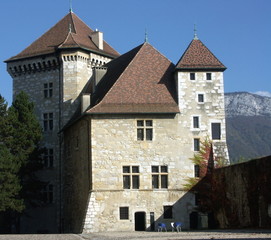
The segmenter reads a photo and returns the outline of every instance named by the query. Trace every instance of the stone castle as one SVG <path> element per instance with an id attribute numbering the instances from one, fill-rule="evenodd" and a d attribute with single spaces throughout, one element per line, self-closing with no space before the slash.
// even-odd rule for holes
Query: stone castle
<path id="1" fill-rule="evenodd" d="M 190 228 L 191 216 L 196 210 L 195 194 L 186 192 L 184 188 L 187 177 L 194 177 L 197 171 L 190 158 L 200 150 L 200 141 L 207 137 L 212 139 L 214 155 L 228 161 L 225 126 L 223 73 L 226 68 L 196 36 L 191 42 L 177 64 L 173 64 L 150 44 L 146 42 L 121 55 L 104 40 L 102 32 L 92 30 L 71 10 L 63 19 L 19 54 L 6 60 L 8 73 L 13 77 L 13 96 L 24 90 L 35 104 L 35 112 L 43 128 L 43 145 L 46 149 L 44 157 L 44 168 L 39 177 L 48 183 L 43 191 L 44 203 L 41 207 L 29 210 L 21 219 L 21 232 L 76 232 L 156 230 L 158 222 L 165 222 L 169 227 L 171 222 L 181 221 L 185 228 Z"/>

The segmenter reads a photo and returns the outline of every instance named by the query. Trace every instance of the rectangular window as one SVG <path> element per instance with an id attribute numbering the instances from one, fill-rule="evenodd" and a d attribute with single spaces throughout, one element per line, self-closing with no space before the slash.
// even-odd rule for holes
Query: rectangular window
<path id="1" fill-rule="evenodd" d="M 198 101 L 199 103 L 203 103 L 204 101 L 204 94 L 198 94 Z"/>
<path id="2" fill-rule="evenodd" d="M 49 131 L 53 130 L 53 113 L 44 113 L 43 116 L 43 130 L 45 131 Z"/>
<path id="3" fill-rule="evenodd" d="M 123 166 L 123 188 L 126 189 L 139 189 L 140 184 L 139 179 L 139 166 Z"/>
<path id="4" fill-rule="evenodd" d="M 164 206 L 164 210 L 163 217 L 165 219 L 172 219 L 173 217 L 173 207 L 171 206 Z"/>
<path id="5" fill-rule="evenodd" d="M 199 117 L 197 116 L 193 116 L 193 128 L 199 128 Z"/>
<path id="6" fill-rule="evenodd" d="M 166 166 L 153 166 L 151 167 L 152 173 L 152 188 L 156 189 L 163 188 L 168 188 L 168 167 Z"/>
<path id="7" fill-rule="evenodd" d="M 53 93 L 53 83 L 51 82 L 49 83 L 45 83 L 44 86 L 44 98 L 48 98 L 52 97 Z"/>
<path id="8" fill-rule="evenodd" d="M 129 208 L 127 207 L 121 207 L 119 208 L 120 220 L 125 220 L 129 219 Z"/>
<path id="9" fill-rule="evenodd" d="M 200 139 L 198 138 L 194 138 L 194 151 L 200 151 Z"/>
<path id="10" fill-rule="evenodd" d="M 153 121 L 151 120 L 137 120 L 137 140 L 140 141 L 144 141 L 144 140 L 148 141 L 152 141 L 153 137 Z"/>
<path id="11" fill-rule="evenodd" d="M 190 80 L 195 80 L 195 73 L 190 73 Z"/>
<path id="12" fill-rule="evenodd" d="M 44 166 L 44 167 L 48 168 L 52 168 L 53 167 L 54 157 L 54 153 L 53 149 L 49 148 L 50 149 L 46 148 L 44 152 L 43 162 Z"/>
<path id="13" fill-rule="evenodd" d="M 210 73 L 206 73 L 206 79 L 208 80 L 212 80 L 212 74 Z"/>
<path id="14" fill-rule="evenodd" d="M 48 204 L 53 203 L 53 186 L 52 184 L 48 184 L 47 187 L 46 185 L 42 191 L 42 196 L 43 202 Z"/>
<path id="15" fill-rule="evenodd" d="M 196 177 L 200 177 L 200 166 L 198 165 L 194 165 L 194 176 Z"/>
<path id="16" fill-rule="evenodd" d="M 212 132 L 212 139 L 215 140 L 220 140 L 221 138 L 221 124 L 219 123 L 213 123 L 211 124 Z"/>

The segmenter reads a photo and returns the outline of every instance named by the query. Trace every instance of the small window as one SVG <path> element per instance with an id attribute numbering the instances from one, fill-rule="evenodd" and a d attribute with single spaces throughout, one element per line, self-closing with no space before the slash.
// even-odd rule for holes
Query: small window
<path id="1" fill-rule="evenodd" d="M 200 139 L 198 138 L 194 138 L 194 151 L 200 151 Z"/>
<path id="2" fill-rule="evenodd" d="M 215 140 L 220 140 L 221 138 L 221 124 L 219 123 L 213 123 L 211 124 L 212 132 L 212 139 Z"/>
<path id="3" fill-rule="evenodd" d="M 190 73 L 190 80 L 195 80 L 195 73 Z"/>
<path id="4" fill-rule="evenodd" d="M 210 73 L 206 73 L 206 79 L 208 80 L 212 80 L 212 74 Z"/>
<path id="5" fill-rule="evenodd" d="M 200 166 L 198 165 L 194 165 L 194 176 L 196 177 L 200 177 Z"/>
<path id="6" fill-rule="evenodd" d="M 173 207 L 171 206 L 164 206 L 164 210 L 163 217 L 165 219 L 172 219 L 173 217 Z"/>
<path id="7" fill-rule="evenodd" d="M 121 207 L 119 208 L 120 220 L 128 220 L 129 218 L 129 208 L 127 207 Z"/>
<path id="8" fill-rule="evenodd" d="M 144 140 L 148 141 L 152 141 L 153 137 L 153 121 L 151 120 L 137 120 L 137 140 L 140 141 L 144 141 Z"/>
<path id="9" fill-rule="evenodd" d="M 199 128 L 199 117 L 198 116 L 194 116 L 193 119 L 193 128 Z"/>
<path id="10" fill-rule="evenodd" d="M 203 103 L 204 101 L 204 94 L 198 94 L 198 101 L 199 103 Z"/>

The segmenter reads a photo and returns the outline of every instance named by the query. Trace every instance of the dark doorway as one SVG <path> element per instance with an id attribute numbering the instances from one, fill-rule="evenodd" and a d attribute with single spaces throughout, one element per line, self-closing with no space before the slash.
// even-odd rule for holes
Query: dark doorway
<path id="1" fill-rule="evenodd" d="M 136 212 L 135 215 L 135 231 L 145 231 L 146 229 L 146 213 L 144 212 Z"/>
<path id="2" fill-rule="evenodd" d="M 154 212 L 150 212 L 150 219 L 151 227 L 151 231 L 154 231 L 155 229 L 155 223 Z"/>
<path id="3" fill-rule="evenodd" d="M 190 229 L 197 229 L 198 227 L 198 212 L 192 212 L 190 215 Z"/>

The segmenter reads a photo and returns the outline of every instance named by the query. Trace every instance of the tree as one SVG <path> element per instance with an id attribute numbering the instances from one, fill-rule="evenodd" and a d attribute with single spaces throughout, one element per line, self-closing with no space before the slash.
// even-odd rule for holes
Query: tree
<path id="1" fill-rule="evenodd" d="M 29 99 L 26 93 L 20 92 L 16 97 L 11 107 L 7 109 L 7 105 L 4 99 L 0 97 L 0 165 L 0 210 L 1 216 L 5 218 L 5 222 L 8 222 L 8 228 L 10 229 L 12 224 L 14 226 L 18 223 L 19 215 L 26 207 L 29 203 L 31 204 L 40 198 L 40 191 L 43 186 L 42 182 L 38 180 L 36 172 L 41 169 L 41 155 L 42 151 L 39 145 L 42 137 L 42 131 L 39 123 L 34 113 L 34 104 Z"/>
<path id="2" fill-rule="evenodd" d="M 19 212 L 23 212 L 22 211 L 24 208 L 23 200 L 20 197 L 20 192 L 22 188 L 20 182 L 20 180 L 18 176 L 19 168 L 17 164 L 14 164 L 13 157 L 10 153 L 9 151 L 4 144 L 0 144 L 0 212 L 5 212 L 3 211 L 11 210 Z"/>

